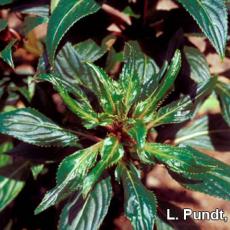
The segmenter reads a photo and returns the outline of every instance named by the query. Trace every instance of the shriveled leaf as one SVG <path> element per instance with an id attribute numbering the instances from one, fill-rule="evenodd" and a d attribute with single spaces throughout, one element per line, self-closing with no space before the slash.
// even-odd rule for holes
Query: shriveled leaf
<path id="1" fill-rule="evenodd" d="M 94 168 L 93 168 L 85 179 L 83 183 L 83 187 L 82 192 L 83 192 L 83 196 L 86 196 L 92 188 L 93 186 L 97 181 L 103 172 L 105 170 L 110 167 L 111 167 L 119 162 L 123 156 L 124 154 L 124 150 L 118 139 L 115 137 L 108 137 L 108 138 L 104 140 L 103 146 L 100 155 L 101 153 L 101 158 Z"/>
<path id="2" fill-rule="evenodd" d="M 217 84 L 216 88 L 215 90 L 219 98 L 222 111 L 223 116 L 225 120 L 228 124 L 230 127 L 230 84 L 221 82 L 219 81 Z"/>
<path id="3" fill-rule="evenodd" d="M 175 53 L 170 65 L 164 77 L 157 88 L 154 91 L 147 99 L 139 103 L 138 104 L 133 114 L 133 116 L 139 118 L 148 120 L 156 108 L 160 100 L 162 100 L 166 93 L 172 86 L 179 72 L 181 65 L 181 54 L 179 50 L 178 49 Z"/>
<path id="4" fill-rule="evenodd" d="M 197 0 L 178 0 L 176 1 L 180 2 L 183 6 L 195 20 L 201 29 L 211 42 L 219 54 L 222 58 L 225 56 L 225 49 L 227 38 L 228 26 L 228 22 L 227 11 L 224 0 L 201 0 L 203 1 Z"/>
<path id="5" fill-rule="evenodd" d="M 73 134 L 71 132 L 67 131 L 54 123 L 48 118 L 39 112 L 34 109 L 28 108 L 18 109 L 10 112 L 0 113 L 0 122 L 1 124 L 0 129 L 0 133 L 12 136 L 18 139 L 28 143 L 40 146 L 77 146 L 77 142 L 78 138 Z"/>
<path id="6" fill-rule="evenodd" d="M 97 155 L 101 148 L 103 141 L 90 147 L 76 152 L 65 158 L 61 163 L 58 169 L 56 180 L 56 186 L 52 190 L 48 191 L 42 201 L 36 209 L 34 214 L 37 214 L 45 210 L 65 198 L 73 192 L 79 190 L 83 185 L 83 180 L 89 171 L 93 166 L 96 162 Z"/>
<path id="7" fill-rule="evenodd" d="M 209 67 L 204 55 L 197 49 L 193 47 L 184 46 L 184 52 L 190 68 L 190 75 L 191 79 L 198 83 L 200 83 L 209 79 L 210 79 L 210 72 Z"/>
<path id="8" fill-rule="evenodd" d="M 7 20 L 3 19 L 0 19 L 0 32 L 7 28 L 8 22 L 7 24 Z"/>
<path id="9" fill-rule="evenodd" d="M 203 154 L 187 146 L 181 147 L 177 147 L 164 144 L 156 143 L 146 143 L 144 148 L 145 154 L 146 159 L 150 162 L 155 160 L 166 165 L 169 169 L 177 173 L 201 173 L 209 171 L 215 169 L 215 166 L 212 164 L 209 165 L 207 159 L 206 162 L 205 162 L 200 159 L 205 159 L 206 155 Z"/>
<path id="10" fill-rule="evenodd" d="M 125 202 L 124 204 L 125 214 L 131 222 L 134 230 L 152 230 L 155 222 L 157 202 L 154 194 L 146 189 L 144 185 L 141 182 L 136 173 L 135 167 L 131 164 L 129 170 L 124 163 L 120 163 L 118 167 L 118 171 L 119 177 L 122 181 L 123 186 L 124 190 L 124 196 Z"/>
<path id="11" fill-rule="evenodd" d="M 17 40 L 12 40 L 0 53 L 0 58 L 12 68 L 14 68 L 14 63 L 12 57 L 12 48 L 16 41 Z"/>
<path id="12" fill-rule="evenodd" d="M 100 7 L 99 6 L 94 0 L 82 0 L 76 1 L 72 0 L 68 1 L 64 0 L 60 0 L 53 13 L 50 18 L 48 26 L 48 31 L 46 45 L 47 43 L 47 50 L 50 62 L 53 64 L 54 60 L 55 53 L 60 42 L 62 38 L 66 33 L 72 26 L 72 25 L 84 17 L 85 17 L 98 11 Z"/>
<path id="13" fill-rule="evenodd" d="M 155 126 L 164 124 L 175 123 L 179 123 L 187 120 L 191 118 L 198 102 L 199 102 L 209 94 L 215 86 L 216 82 L 217 79 L 215 77 L 210 79 L 209 80 L 199 84 L 197 86 L 194 90 L 195 92 L 191 95 L 193 96 L 185 96 L 180 99 L 169 104 L 165 106 L 160 109 L 159 110 L 153 120 L 149 126 Z"/>
<path id="14" fill-rule="evenodd" d="M 67 203 L 62 211 L 60 218 L 59 227 L 60 230 L 70 230 L 74 229 L 81 230 L 95 230 L 99 229 L 100 225 L 101 225 L 106 214 L 107 214 L 110 203 L 112 196 L 112 187 L 109 177 L 97 183 L 92 191 L 83 202 L 78 194 L 74 196 L 72 200 Z"/>
<path id="15" fill-rule="evenodd" d="M 40 25 L 44 23 L 47 23 L 48 21 L 48 17 L 42 17 L 38 16 L 30 17 L 32 16 L 28 16 L 25 18 L 24 25 L 23 23 L 24 27 L 23 30 L 25 34 L 27 34 L 35 28 Z"/>
<path id="16" fill-rule="evenodd" d="M 221 120 L 216 117 L 211 118 L 211 116 L 205 116 L 200 118 L 193 121 L 192 123 L 185 127 L 181 129 L 177 132 L 176 137 L 174 143 L 177 144 L 185 144 L 193 147 L 202 148 L 210 150 L 229 150 L 230 148 L 230 128 L 226 127 Z"/>

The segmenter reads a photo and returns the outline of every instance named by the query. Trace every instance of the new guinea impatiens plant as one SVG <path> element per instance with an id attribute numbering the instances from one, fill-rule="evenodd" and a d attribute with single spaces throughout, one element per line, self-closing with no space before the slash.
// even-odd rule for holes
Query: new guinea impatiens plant
<path id="1" fill-rule="evenodd" d="M 47 81 L 53 84 L 66 106 L 78 117 L 85 128 L 85 132 L 61 128 L 41 113 L 31 108 L 18 109 L 11 112 L 7 112 L 0 115 L 1 124 L 0 133 L 11 135 L 25 142 L 41 146 L 74 146 L 80 149 L 64 158 L 58 167 L 55 187 L 46 193 L 42 201 L 35 211 L 37 214 L 70 197 L 62 211 L 59 223 L 60 229 L 98 229 L 102 223 L 108 211 L 113 194 L 113 187 L 110 179 L 115 178 L 124 191 L 124 211 L 127 218 L 131 221 L 134 230 L 153 229 L 155 223 L 160 221 L 157 215 L 157 198 L 154 193 L 146 188 L 141 179 L 141 171 L 143 167 L 162 163 L 180 184 L 187 188 L 225 199 L 229 199 L 229 180 L 230 170 L 229 166 L 186 145 L 171 145 L 163 143 L 151 142 L 150 133 L 160 125 L 183 122 L 193 117 L 195 109 L 201 100 L 207 97 L 218 82 L 216 77 L 209 78 L 196 86 L 194 97 L 184 96 L 166 105 L 162 105 L 164 99 L 171 90 L 181 67 L 181 52 L 177 50 L 168 66 L 161 69 L 156 76 L 143 75 L 138 69 L 138 60 L 136 56 L 137 45 L 134 41 L 125 44 L 124 56 L 125 62 L 118 80 L 113 79 L 102 69 L 91 63 L 86 64 L 95 75 L 95 87 L 88 90 L 96 96 L 98 103 L 97 109 L 94 108 L 80 82 L 75 86 L 70 85 L 66 80 L 54 72 L 38 74 L 37 79 Z M 86 148 L 82 148 L 78 139 L 82 136 L 96 143 Z M 99 125 L 105 129 L 104 135 L 98 136 L 88 134 L 90 129 L 95 130 Z M 74 207 L 78 207 L 78 212 L 73 212 Z"/>
<path id="2" fill-rule="evenodd" d="M 0 229 L 40 229 L 83 230 L 114 229 L 116 218 L 122 216 L 126 217 L 134 230 L 145 230 L 188 229 L 191 223 L 179 215 L 179 220 L 171 221 L 167 219 L 166 210 L 177 212 L 179 208 L 175 206 L 170 191 L 166 191 L 167 196 L 157 187 L 149 185 L 147 181 L 152 170 L 165 169 L 172 180 L 186 189 L 196 191 L 225 200 L 230 200 L 230 166 L 221 159 L 217 161 L 215 153 L 210 156 L 206 154 L 207 150 L 229 151 L 230 147 L 230 88 L 228 72 L 212 75 L 205 56 L 200 51 L 200 46 L 191 39 L 195 36 L 206 37 L 209 41 L 202 40 L 205 44 L 205 55 L 216 52 L 222 60 L 230 55 L 227 45 L 229 0 L 177 0 L 170 2 L 174 7 L 167 11 L 156 6 L 163 1 L 133 0 L 120 1 L 72 0 L 38 0 L 34 1 L 0 0 L 0 135 Z M 218 110 L 215 114 L 209 113 L 211 106 L 211 111 Z M 182 202 L 187 200 L 183 195 Z"/>

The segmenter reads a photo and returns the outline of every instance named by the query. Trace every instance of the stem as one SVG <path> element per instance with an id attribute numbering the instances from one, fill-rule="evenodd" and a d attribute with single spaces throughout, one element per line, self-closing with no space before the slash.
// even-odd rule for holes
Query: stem
<path id="1" fill-rule="evenodd" d="M 78 135 L 79 136 L 85 137 L 85 138 L 95 142 L 99 142 L 103 140 L 103 139 L 93 135 L 89 134 L 87 134 L 77 131 L 70 130 L 71 132 Z"/>

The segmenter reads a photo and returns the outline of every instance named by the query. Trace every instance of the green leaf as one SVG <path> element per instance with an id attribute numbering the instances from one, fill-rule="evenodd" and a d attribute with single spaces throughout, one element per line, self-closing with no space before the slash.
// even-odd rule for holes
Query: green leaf
<path id="1" fill-rule="evenodd" d="M 44 23 L 47 23 L 49 19 L 47 18 L 49 17 L 32 16 L 34 17 L 30 16 L 27 16 L 24 21 L 24 25 L 23 23 L 24 27 L 23 30 L 25 34 L 27 34 L 35 28 L 40 25 Z"/>
<path id="2" fill-rule="evenodd" d="M 100 89 L 100 94 L 99 92 L 98 98 L 103 109 L 105 113 L 112 114 L 116 114 L 117 110 L 117 106 L 120 102 L 121 98 L 120 92 L 116 86 L 115 82 L 108 76 L 104 70 L 98 67 L 91 63 L 89 63 L 87 64 L 91 67 L 95 74 L 98 80 Z"/>
<path id="3" fill-rule="evenodd" d="M 1 124 L 0 129 L 0 133 L 12 136 L 18 139 L 28 143 L 40 146 L 76 146 L 78 138 L 70 132 L 67 131 L 62 128 L 54 123 L 49 119 L 45 116 L 39 112 L 33 109 L 29 108 L 19 109 L 9 112 L 4 113 L 0 113 L 0 122 Z"/>
<path id="4" fill-rule="evenodd" d="M 85 46 L 90 44 L 80 43 L 82 44 L 77 47 L 75 45 L 75 49 L 70 43 L 67 43 L 60 51 L 57 56 L 55 60 L 55 66 L 54 68 L 55 76 L 57 76 L 66 82 L 73 87 L 78 87 L 79 89 L 79 85 L 81 85 L 87 88 L 91 91 L 96 95 L 100 95 L 100 84 L 97 77 L 95 73 L 90 66 L 85 63 L 85 61 L 87 58 L 89 62 L 92 62 L 97 58 L 91 59 L 91 55 L 88 56 L 88 59 L 86 56 L 88 52 L 86 51 L 92 47 L 90 46 Z M 85 44 L 84 48 L 83 46 Z"/>
<path id="5" fill-rule="evenodd" d="M 159 110 L 153 120 L 148 126 L 148 128 L 164 124 L 175 123 L 180 123 L 187 120 L 191 118 L 198 102 L 199 102 L 204 98 L 211 92 L 215 85 L 217 79 L 214 77 L 204 82 L 197 85 L 195 92 L 193 92 L 192 96 L 185 96 L 180 99 L 169 104 L 159 109 Z"/>
<path id="6" fill-rule="evenodd" d="M 0 53 L 0 58 L 2 58 L 2 60 L 8 64 L 11 68 L 14 68 L 14 63 L 12 57 L 12 48 L 16 41 L 17 40 L 12 40 Z"/>
<path id="7" fill-rule="evenodd" d="M 86 196 L 92 188 L 93 186 L 97 181 L 103 172 L 103 171 L 112 166 L 118 163 L 118 161 L 122 158 L 124 154 L 124 150 L 118 139 L 115 137 L 108 137 L 108 138 L 104 140 L 104 143 L 100 155 L 101 153 L 101 158 L 94 168 L 93 168 L 85 179 L 83 183 L 83 187 L 82 192 L 83 192 L 83 196 Z"/>
<path id="8" fill-rule="evenodd" d="M 9 155 L 5 154 L 6 153 L 12 149 L 13 148 L 13 144 L 10 142 L 5 142 L 1 144 L 0 145 L 0 167 L 2 167 L 10 163 L 11 163 L 11 159 Z"/>
<path id="9" fill-rule="evenodd" d="M 1 0 L 0 5 L 1 6 L 2 6 L 15 2 L 15 0 Z"/>
<path id="10" fill-rule="evenodd" d="M 175 179 L 179 182 L 185 187 L 192 190 L 204 193 L 209 195 L 218 197 L 226 200 L 230 200 L 230 195 L 229 191 L 230 183 L 230 166 L 219 161 L 206 155 L 202 154 L 201 153 L 198 157 L 197 155 L 197 160 L 205 164 L 213 167 L 213 169 L 205 173 L 196 174 L 192 174 L 184 173 L 182 177 L 174 175 L 174 179 Z"/>
<path id="11" fill-rule="evenodd" d="M 198 24 L 201 29 L 211 42 L 219 54 L 222 58 L 225 56 L 225 48 L 227 39 L 228 23 L 227 11 L 224 0 L 178 0 L 176 1 L 180 2 L 183 6 L 195 20 Z"/>
<path id="12" fill-rule="evenodd" d="M 57 6 L 60 0 L 51 0 L 50 6 L 51 10 L 51 14 Z"/>
<path id="13" fill-rule="evenodd" d="M 156 219 L 155 223 L 156 221 L 156 230 L 174 230 L 174 228 L 164 221 L 157 216 Z"/>
<path id="14" fill-rule="evenodd" d="M 100 142 L 90 147 L 79 151 L 78 151 L 65 158 L 61 163 L 58 169 L 56 180 L 56 186 L 52 190 L 48 191 L 42 201 L 36 209 L 34 214 L 37 214 L 45 210 L 51 206 L 65 198 L 73 192 L 79 189 L 83 186 L 83 181 L 88 172 L 93 166 L 96 162 L 97 155 L 100 150 L 102 146 L 103 142 Z"/>
<path id="15" fill-rule="evenodd" d="M 228 125 L 230 126 L 230 84 L 226 83 L 225 83 L 218 81 L 217 85 L 215 90 L 219 98 L 220 103 L 222 111 L 223 116 Z"/>
<path id="16" fill-rule="evenodd" d="M 204 55 L 197 49 L 192 47 L 185 46 L 184 49 L 184 53 L 189 64 L 190 70 L 190 75 L 191 79 L 195 81 L 196 83 L 200 83 L 207 80 L 211 78 L 209 67 Z"/>
<path id="17" fill-rule="evenodd" d="M 72 112 L 80 117 L 83 121 L 86 128 L 91 128 L 97 125 L 99 125 L 98 115 L 97 114 L 93 109 L 86 96 L 79 86 L 76 90 L 67 82 L 51 74 L 42 74 L 38 77 L 41 79 L 46 80 L 52 83 L 55 87 L 59 93 L 61 97 L 65 103 Z M 69 92 L 74 94 L 75 95 L 77 100 L 75 100 L 70 96 Z"/>
<path id="18" fill-rule="evenodd" d="M 44 169 L 44 164 L 38 164 L 40 165 L 35 165 L 31 167 L 31 170 L 34 180 L 37 180 L 37 178 L 39 175 L 39 174 L 43 173 L 45 168 Z"/>
<path id="19" fill-rule="evenodd" d="M 67 203 L 62 211 L 60 218 L 59 226 L 59 230 L 70 230 L 74 229 L 81 230 L 98 230 L 103 221 L 104 218 L 108 211 L 112 196 L 112 186 L 109 177 L 96 184 L 94 189 L 92 191 L 87 197 L 85 201 L 81 204 L 81 200 L 79 195 L 77 195 L 71 200 Z M 75 209 L 76 206 L 79 209 Z"/>
<path id="20" fill-rule="evenodd" d="M 230 145 L 229 141 L 230 137 L 230 128 L 227 127 L 215 117 L 212 120 L 210 116 L 205 116 L 195 120 L 190 124 L 181 129 L 177 132 L 176 137 L 174 143 L 177 144 L 185 144 L 193 147 L 202 148 L 210 150 L 216 150 L 214 149 L 221 150 L 226 150 L 230 149 Z"/>
<path id="21" fill-rule="evenodd" d="M 156 208 L 157 204 L 156 199 L 153 193 L 147 190 L 138 177 L 135 167 L 131 164 L 129 170 L 124 163 L 120 163 L 118 167 L 118 171 L 119 177 L 122 181 L 123 186 L 124 190 L 124 194 L 125 204 L 124 203 L 125 214 L 131 222 L 134 230 L 152 230 L 154 225 L 154 221 L 156 216 Z"/>
<path id="22" fill-rule="evenodd" d="M 17 9 L 17 11 L 21 11 L 19 12 L 26 14 L 30 14 L 46 18 L 50 17 L 49 16 L 49 5 L 45 5 L 44 3 L 42 4 L 40 4 L 36 6 L 31 6 L 31 4 L 30 4 L 23 6 L 23 5 Z"/>
<path id="23" fill-rule="evenodd" d="M 7 173 L 7 176 L 3 176 L 1 175 L 4 168 L 1 168 L 0 173 L 0 211 L 2 211 L 9 203 L 13 201 L 23 188 L 25 184 L 26 183 L 22 180 L 20 180 L 23 174 L 25 169 L 28 164 L 28 162 L 27 161 L 22 163 L 13 165 L 14 170 Z"/>
<path id="24" fill-rule="evenodd" d="M 127 43 L 126 43 L 124 51 L 124 57 L 125 63 L 123 67 L 122 72 L 120 75 L 119 81 L 119 85 L 122 86 L 123 92 L 123 99 L 124 109 L 125 114 L 127 114 L 130 108 L 135 100 L 140 94 L 141 87 L 141 83 L 139 77 L 137 73 L 137 66 L 136 54 L 134 48 L 131 44 Z"/>
<path id="25" fill-rule="evenodd" d="M 106 47 L 102 46 L 99 46 L 95 41 L 91 39 L 88 39 L 75 45 L 74 48 L 79 56 L 79 60 L 80 59 L 82 63 L 87 62 L 94 62 L 101 58 L 107 51 Z"/>
<path id="26" fill-rule="evenodd" d="M 46 45 L 47 43 L 47 50 L 50 62 L 53 64 L 54 60 L 55 53 L 60 42 L 62 38 L 66 33 L 72 26 L 73 24 L 80 20 L 80 19 L 96 12 L 100 9 L 99 5 L 93 0 L 82 0 L 76 1 L 72 0 L 68 1 L 64 0 L 60 0 L 58 4 L 50 18 L 48 26 L 48 31 Z"/>
<path id="27" fill-rule="evenodd" d="M 179 50 L 176 50 L 176 51 L 169 67 L 164 77 L 157 88 L 155 90 L 146 100 L 139 103 L 138 104 L 134 112 L 133 116 L 134 116 L 141 119 L 146 118 L 148 121 L 150 115 L 152 115 L 153 111 L 156 110 L 157 105 L 161 99 L 162 99 L 173 84 L 179 72 L 181 65 L 181 54 Z"/>
<path id="28" fill-rule="evenodd" d="M 8 24 L 7 20 L 1 19 L 0 20 L 0 32 L 7 28 Z"/>
<path id="29" fill-rule="evenodd" d="M 131 124 L 132 127 L 128 130 L 128 134 L 134 139 L 137 145 L 137 147 L 140 151 L 144 146 L 147 134 L 147 130 L 145 125 L 143 121 L 141 120 L 136 120 L 134 124 Z"/>
<path id="30" fill-rule="evenodd" d="M 177 147 L 164 144 L 156 143 L 146 143 L 144 149 L 145 153 L 143 153 L 148 162 L 150 162 L 156 160 L 164 164 L 166 164 L 169 169 L 177 173 L 202 173 L 214 169 L 215 166 L 207 164 L 199 159 L 204 158 L 207 156 L 187 146 L 183 147 Z"/>

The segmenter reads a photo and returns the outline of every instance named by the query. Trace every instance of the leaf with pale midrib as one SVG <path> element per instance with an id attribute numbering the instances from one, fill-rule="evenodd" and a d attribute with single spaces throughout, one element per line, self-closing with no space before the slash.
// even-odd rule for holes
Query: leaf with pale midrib
<path id="1" fill-rule="evenodd" d="M 54 60 L 55 53 L 57 49 L 59 43 L 62 38 L 70 28 L 75 23 L 84 17 L 85 17 L 96 12 L 100 9 L 99 5 L 93 0 L 78 0 L 80 1 L 72 0 L 60 0 L 53 13 L 50 18 L 48 26 L 47 41 L 46 39 L 47 50 L 50 62 L 53 64 Z"/>
<path id="2" fill-rule="evenodd" d="M 228 25 L 228 20 L 227 11 L 224 0 L 176 0 L 181 3 L 184 8 L 189 12 L 196 21 L 201 29 L 204 33 L 209 39 L 219 54 L 222 58 L 225 56 L 225 48 L 227 39 Z"/>
<path id="3" fill-rule="evenodd" d="M 51 120 L 39 112 L 34 109 L 30 108 L 25 108 L 23 109 L 19 109 L 9 112 L 4 113 L 0 113 L 0 122 L 1 124 L 0 129 L 0 133 L 12 136 L 27 143 L 45 147 L 52 146 L 77 146 L 77 140 L 78 140 L 77 136 L 65 130 L 51 121 Z"/>
<path id="4" fill-rule="evenodd" d="M 109 177 L 97 183 L 92 191 L 80 207 L 79 206 L 81 200 L 78 194 L 75 195 L 72 200 L 69 201 L 65 206 L 62 211 L 60 218 L 59 226 L 59 230 L 71 230 L 75 229 L 80 230 L 98 230 L 106 214 L 107 214 L 110 203 L 112 196 L 112 186 Z"/>

